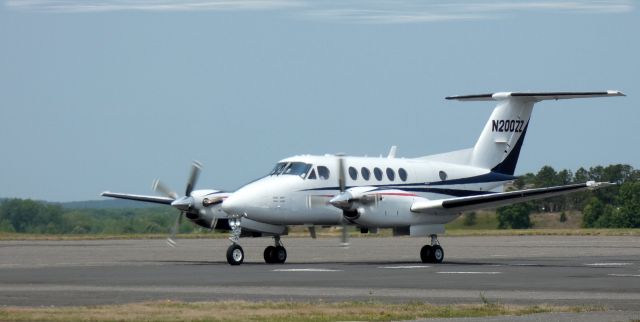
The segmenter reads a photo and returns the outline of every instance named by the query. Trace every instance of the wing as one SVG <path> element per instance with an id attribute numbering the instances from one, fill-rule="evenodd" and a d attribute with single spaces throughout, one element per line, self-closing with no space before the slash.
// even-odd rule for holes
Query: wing
<path id="1" fill-rule="evenodd" d="M 101 196 L 123 199 L 139 201 L 154 203 L 169 205 L 174 201 L 174 199 L 166 197 L 151 196 L 143 195 L 126 194 L 122 193 L 102 192 Z"/>
<path id="2" fill-rule="evenodd" d="M 411 207 L 412 212 L 428 214 L 435 214 L 457 212 L 490 208 L 508 205 L 511 204 L 561 195 L 587 189 L 591 190 L 611 186 L 616 184 L 605 182 L 597 182 L 592 181 L 585 183 L 543 188 L 521 190 L 484 195 L 436 200 L 422 200 L 413 203 Z"/>

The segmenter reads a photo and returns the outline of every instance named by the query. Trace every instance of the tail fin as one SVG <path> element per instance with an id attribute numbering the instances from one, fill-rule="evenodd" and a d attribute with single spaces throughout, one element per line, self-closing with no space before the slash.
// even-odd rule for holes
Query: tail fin
<path id="1" fill-rule="evenodd" d="M 547 92 L 533 93 L 511 92 L 501 92 L 490 94 L 470 95 L 445 97 L 449 100 L 472 101 L 498 101 L 497 105 L 493 111 L 471 153 L 469 165 L 489 169 L 494 172 L 510 175 L 513 175 L 528 126 L 534 104 L 543 100 L 552 100 L 576 98 L 606 97 L 613 96 L 625 96 L 620 91 L 607 91 L 605 92 Z"/>

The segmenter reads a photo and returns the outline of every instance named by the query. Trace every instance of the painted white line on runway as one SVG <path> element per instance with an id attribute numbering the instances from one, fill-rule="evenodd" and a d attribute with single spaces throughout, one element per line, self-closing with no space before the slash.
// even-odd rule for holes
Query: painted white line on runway
<path id="1" fill-rule="evenodd" d="M 630 263 L 619 263 L 614 262 L 610 263 L 594 263 L 584 264 L 587 266 L 622 266 L 633 265 Z"/>
<path id="2" fill-rule="evenodd" d="M 502 272 L 491 271 L 487 272 L 475 271 L 441 271 L 435 273 L 442 274 L 486 274 L 488 275 L 501 274 Z"/>
<path id="3" fill-rule="evenodd" d="M 343 270 L 326 269 L 322 268 L 301 268 L 299 269 L 275 269 L 272 271 L 277 272 L 338 272 Z"/>
<path id="4" fill-rule="evenodd" d="M 432 266 L 420 265 L 415 265 L 411 266 L 385 266 L 379 267 L 377 268 L 388 269 L 408 269 L 425 268 L 429 268 Z"/>
<path id="5" fill-rule="evenodd" d="M 608 276 L 621 277 L 640 277 L 640 274 L 608 274 Z"/>

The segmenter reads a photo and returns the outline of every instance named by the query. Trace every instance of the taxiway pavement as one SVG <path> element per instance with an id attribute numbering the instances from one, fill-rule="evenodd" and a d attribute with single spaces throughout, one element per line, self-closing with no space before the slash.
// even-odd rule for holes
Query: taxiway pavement
<path id="1" fill-rule="evenodd" d="M 240 266 L 228 266 L 225 256 L 228 241 L 223 239 L 179 240 L 176 248 L 169 248 L 163 240 L 32 241 L 0 241 L 0 305 L 36 306 L 106 304 L 165 299 L 195 301 L 239 299 L 258 300 L 341 300 L 424 301 L 435 303 L 480 303 L 482 297 L 494 302 L 519 304 L 600 305 L 613 310 L 640 311 L 640 237 L 559 236 L 450 237 L 439 238 L 445 250 L 445 264 L 424 264 L 419 261 L 419 249 L 427 240 L 419 238 L 352 238 L 350 248 L 341 248 L 337 239 L 283 238 L 288 254 L 287 264 L 265 264 L 262 258 L 263 248 L 273 242 L 266 238 L 241 240 L 247 260 Z"/>

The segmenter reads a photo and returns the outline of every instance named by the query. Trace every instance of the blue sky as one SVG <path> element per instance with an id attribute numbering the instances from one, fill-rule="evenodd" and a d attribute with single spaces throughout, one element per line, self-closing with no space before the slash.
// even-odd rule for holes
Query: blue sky
<path id="1" fill-rule="evenodd" d="M 413 157 L 473 146 L 494 105 L 488 102 L 467 103 L 444 101 L 444 96 L 499 91 L 572 91 L 618 89 L 629 95 L 623 98 L 546 102 L 536 105 L 516 173 L 535 171 L 547 164 L 559 169 L 625 163 L 640 167 L 637 128 L 640 120 L 638 80 L 640 73 L 640 15 L 635 1 L 427 1 L 179 0 L 4 0 L 0 8 L 0 196 L 62 201 L 96 199 L 102 190 L 149 194 L 152 180 L 157 177 L 182 192 L 191 160 L 198 159 L 205 165 L 198 187 L 231 190 L 267 172 L 277 160 L 291 155 L 345 152 L 354 155 L 385 155 L 391 145 L 398 145 L 398 156 Z"/>

